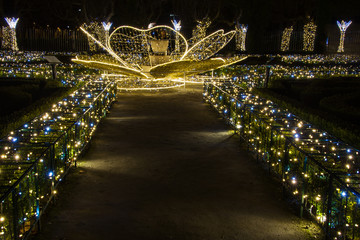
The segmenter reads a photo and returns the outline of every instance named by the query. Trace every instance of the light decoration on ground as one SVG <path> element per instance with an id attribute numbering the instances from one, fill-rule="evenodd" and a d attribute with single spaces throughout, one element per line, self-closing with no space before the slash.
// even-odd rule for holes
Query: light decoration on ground
<path id="1" fill-rule="evenodd" d="M 10 49 L 14 51 L 20 50 L 18 48 L 16 34 L 16 28 L 19 18 L 10 18 L 6 17 L 5 19 L 8 24 L 8 27 L 4 27 L 2 28 L 3 32 L 3 36 L 2 45 L 4 49 Z"/>
<path id="2" fill-rule="evenodd" d="M 360 151 L 334 138 L 326 132 L 313 126 L 287 111 L 278 107 L 275 103 L 247 91 L 228 79 L 221 81 L 206 82 L 204 92 L 204 99 L 211 104 L 234 129 L 254 153 L 258 161 L 262 161 L 269 169 L 283 180 L 284 191 L 291 193 L 300 206 L 300 215 L 306 210 L 324 227 L 326 235 L 333 239 L 341 234 L 344 239 L 360 239 L 360 233 L 359 228 L 360 220 L 359 216 L 360 212 Z"/>
<path id="3" fill-rule="evenodd" d="M 108 71 L 108 73 L 114 74 L 121 74 L 127 76 L 140 78 L 144 83 L 148 80 L 161 79 L 168 81 L 174 80 L 174 87 L 179 86 L 178 79 L 182 78 L 185 83 L 187 77 L 233 64 L 246 58 L 235 57 L 226 59 L 218 58 L 210 58 L 221 49 L 233 38 L 235 31 L 231 31 L 225 34 L 223 30 L 219 30 L 203 38 L 190 47 L 184 36 L 177 30 L 165 25 L 160 25 L 149 29 L 140 29 L 129 26 L 122 26 L 115 29 L 110 35 L 108 46 L 100 39 L 96 39 L 97 33 L 93 33 L 82 27 L 80 29 L 91 39 L 108 53 L 108 55 L 78 56 L 72 61 L 89 67 Z M 173 22 L 176 28 L 180 29 L 180 22 Z M 159 81 L 155 84 L 159 86 Z"/>
<path id="4" fill-rule="evenodd" d="M 340 40 L 337 52 L 344 52 L 344 47 L 345 33 L 347 29 L 350 25 L 353 22 L 351 21 L 345 22 L 343 19 L 340 24 L 339 20 L 338 22 L 337 20 L 337 24 L 339 28 L 341 34 L 340 35 Z"/>
<path id="5" fill-rule="evenodd" d="M 248 29 L 248 25 L 242 24 L 236 24 L 235 27 L 236 34 L 235 38 L 236 42 L 236 50 L 245 51 L 246 51 L 246 37 Z"/>
<path id="6" fill-rule="evenodd" d="M 314 21 L 310 21 L 310 22 L 304 25 L 303 34 L 303 50 L 309 52 L 314 51 L 314 49 L 316 33 L 317 26 L 315 25 Z"/>
<path id="7" fill-rule="evenodd" d="M 87 79 L 86 84 L 82 87 L 60 101 L 54 104 L 51 109 L 35 118 L 18 129 L 12 132 L 5 138 L 0 140 L 0 169 L 1 173 L 0 186 L 1 205 L 0 216 L 0 239 L 27 239 L 40 218 L 47 205 L 57 193 L 57 187 L 65 175 L 76 162 L 79 155 L 86 146 L 100 121 L 106 114 L 107 109 L 115 99 L 116 89 L 116 83 L 97 79 L 91 80 Z"/>
<path id="8" fill-rule="evenodd" d="M 284 52 L 285 51 L 289 51 L 290 45 L 291 36 L 293 31 L 293 26 L 285 28 L 282 34 L 282 37 L 280 50 Z"/>

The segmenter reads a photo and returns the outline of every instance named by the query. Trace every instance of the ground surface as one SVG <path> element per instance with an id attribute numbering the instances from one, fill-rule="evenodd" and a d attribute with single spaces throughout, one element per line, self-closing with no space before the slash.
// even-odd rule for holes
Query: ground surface
<path id="1" fill-rule="evenodd" d="M 226 239 L 232 240 L 285 239 L 289 240 L 311 239 L 307 232 L 315 227 L 304 220 L 299 220 L 281 199 L 280 187 L 239 144 L 239 138 L 231 132 L 214 111 L 206 104 L 202 102 L 201 87 L 190 88 L 153 93 L 126 93 L 120 94 L 109 115 L 100 125 L 87 152 L 64 182 L 56 203 L 49 208 L 46 215 L 42 219 L 42 232 L 34 238 L 40 240 L 122 239 L 126 240 L 149 239 L 209 240 Z"/>

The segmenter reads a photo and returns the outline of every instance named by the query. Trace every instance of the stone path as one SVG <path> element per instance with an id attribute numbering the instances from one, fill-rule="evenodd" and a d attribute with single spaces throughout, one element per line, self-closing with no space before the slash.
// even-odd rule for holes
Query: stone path
<path id="1" fill-rule="evenodd" d="M 46 215 L 42 219 L 42 232 L 33 238 L 39 240 L 91 240 L 96 239 L 153 240 L 171 239 L 186 240 L 245 239 L 243 240 L 274 239 L 285 240 L 310 239 L 309 234 L 303 228 L 314 227 L 305 220 L 299 220 L 281 199 L 280 186 L 272 180 L 239 144 L 239 140 L 210 107 L 202 101 L 201 86 L 193 86 L 188 88 L 154 93 L 126 93 L 120 94 L 109 115 L 100 125 L 87 152 L 63 183 L 56 203 L 49 208 Z"/>

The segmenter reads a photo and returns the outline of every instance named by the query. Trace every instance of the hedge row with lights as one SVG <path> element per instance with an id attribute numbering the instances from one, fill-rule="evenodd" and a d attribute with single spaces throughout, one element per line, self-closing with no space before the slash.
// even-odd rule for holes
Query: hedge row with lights
<path id="1" fill-rule="evenodd" d="M 298 118 L 294 115 L 280 108 L 271 101 L 261 98 L 241 88 L 237 85 L 228 81 L 214 83 L 210 82 L 205 83 L 204 97 L 236 130 L 248 144 L 249 148 L 256 154 L 256 158 L 266 163 L 269 169 L 282 179 L 284 192 L 290 194 L 297 202 L 300 207 L 300 216 L 305 210 L 315 218 L 319 224 L 323 226 L 328 237 L 332 239 L 360 239 L 360 211 L 359 207 L 360 201 L 360 156 L 359 151 L 334 138 L 327 133 Z"/>
<path id="2" fill-rule="evenodd" d="M 0 239 L 25 239 L 36 225 L 40 216 L 57 192 L 56 188 L 71 166 L 75 164 L 78 157 L 90 140 L 101 118 L 105 116 L 108 108 L 115 99 L 116 87 L 115 82 L 97 81 L 89 81 L 86 85 L 52 106 L 51 110 L 40 115 L 13 132 L 5 138 L 0 140 L 0 192 L 1 196 L 0 229 Z"/>

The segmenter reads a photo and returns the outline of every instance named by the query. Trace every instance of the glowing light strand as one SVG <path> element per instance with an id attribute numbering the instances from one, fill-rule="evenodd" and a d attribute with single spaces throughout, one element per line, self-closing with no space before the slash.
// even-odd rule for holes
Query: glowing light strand
<path id="1" fill-rule="evenodd" d="M 181 33 L 168 26 L 161 25 L 148 29 L 144 30 L 129 26 L 122 26 L 115 29 L 110 36 L 110 46 L 116 54 L 132 65 L 154 66 L 154 65 L 171 61 L 178 60 L 182 57 L 183 53 L 187 51 L 188 47 L 185 37 Z M 178 44 L 175 43 L 178 39 Z"/>
<path id="2" fill-rule="evenodd" d="M 18 48 L 16 34 L 16 27 L 19 20 L 19 18 L 11 18 L 5 17 L 5 19 L 9 26 L 8 28 L 4 28 L 3 26 L 3 47 L 6 48 L 10 49 L 14 51 L 20 50 Z"/>
<path id="3" fill-rule="evenodd" d="M 291 36 L 293 31 L 293 26 L 285 28 L 282 34 L 282 37 L 280 50 L 284 52 L 285 51 L 289 51 L 290 45 Z"/>
<path id="4" fill-rule="evenodd" d="M 304 25 L 303 35 L 304 33 L 303 40 L 303 50 L 306 51 L 314 51 L 315 39 L 316 35 L 316 31 L 317 27 L 313 21 L 310 21 L 308 24 Z"/>
<path id="5" fill-rule="evenodd" d="M 189 40 L 189 43 L 191 46 L 195 44 L 204 38 L 205 38 L 207 29 L 211 24 L 212 23 L 210 19 L 211 18 L 206 17 L 205 18 L 201 20 L 197 20 L 197 24 L 195 28 L 192 32 L 192 36 Z"/>
<path id="6" fill-rule="evenodd" d="M 337 20 L 337 24 L 340 30 L 340 40 L 337 52 L 344 52 L 344 47 L 345 33 L 348 27 L 351 25 L 352 21 L 345 22 L 343 19 L 340 24 L 339 20 L 338 22 Z"/>
<path id="7" fill-rule="evenodd" d="M 246 44 L 245 46 L 246 41 L 246 37 L 248 29 L 248 25 L 242 24 L 236 24 L 235 27 L 236 35 L 235 39 L 236 43 L 236 50 L 245 51 L 246 51 Z"/>
<path id="8" fill-rule="evenodd" d="M 236 32 L 235 31 L 231 31 L 225 34 L 224 35 L 224 30 L 218 30 L 195 44 L 187 51 L 181 59 L 181 60 L 186 59 L 199 61 L 200 60 L 204 60 L 209 58 L 214 55 L 214 54 L 220 50 L 232 39 Z"/>
<path id="9" fill-rule="evenodd" d="M 181 19 L 178 23 L 176 20 L 173 20 L 171 21 L 174 27 L 175 31 L 179 32 L 181 29 Z M 180 52 L 180 47 L 179 36 L 180 35 L 176 34 L 175 43 L 175 52 Z"/>
<path id="10" fill-rule="evenodd" d="M 98 22 L 91 22 L 90 24 L 86 24 L 84 23 L 79 29 L 86 30 L 89 34 L 90 32 L 92 37 L 90 37 L 87 33 L 89 48 L 89 50 L 92 52 L 98 51 L 99 49 L 99 45 L 97 45 L 97 42 L 98 41 L 101 42 L 102 45 L 106 46 L 106 31 L 104 26 Z M 101 46 L 100 47 L 104 48 L 105 47 Z M 95 41 L 94 39 L 98 40 L 97 41 Z"/>

